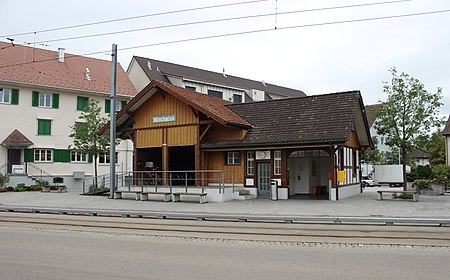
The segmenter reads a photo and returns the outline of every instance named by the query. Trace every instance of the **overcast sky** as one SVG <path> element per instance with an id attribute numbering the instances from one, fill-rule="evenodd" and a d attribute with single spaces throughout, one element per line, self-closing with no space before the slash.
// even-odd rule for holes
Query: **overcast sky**
<path id="1" fill-rule="evenodd" d="M 442 87 L 444 95 L 441 114 L 448 116 L 450 112 L 450 12 L 390 19 L 321 25 L 325 23 L 403 15 L 446 10 L 450 10 L 450 1 L 438 0 L 416 0 L 387 4 L 286 14 L 286 12 L 361 4 L 386 2 L 390 0 L 321 0 L 271 0 L 232 6 L 168 14 L 118 22 L 50 32 L 38 32 L 47 29 L 157 13 L 216 5 L 249 1 L 245 0 L 162 0 L 158 1 L 142 0 L 107 0 L 103 1 L 71 0 L 0 0 L 0 8 L 3 12 L 0 30 L 0 40 L 6 41 L 5 35 L 10 35 L 18 43 L 43 42 L 35 46 L 55 50 L 59 47 L 64 47 L 68 53 L 83 54 L 110 50 L 113 43 L 117 43 L 119 50 L 118 59 L 125 71 L 133 55 L 141 56 L 213 71 L 229 74 L 302 90 L 308 95 L 320 94 L 350 90 L 361 90 L 365 105 L 373 104 L 386 98 L 382 90 L 382 81 L 390 81 L 389 69 L 395 66 L 399 72 L 405 72 L 420 80 L 429 92 L 436 92 L 437 87 Z M 79 39 L 47 42 L 51 40 L 94 34 L 191 22 L 276 13 L 277 17 L 273 16 L 173 27 Z M 153 46 L 124 50 L 119 49 L 179 40 L 266 29 L 271 31 Z M 90 56 L 110 60 L 109 54 L 97 54 Z M 36 34 L 13 35 L 19 33 L 36 31 Z M 305 26 L 297 28 L 285 28 L 293 26 Z"/>

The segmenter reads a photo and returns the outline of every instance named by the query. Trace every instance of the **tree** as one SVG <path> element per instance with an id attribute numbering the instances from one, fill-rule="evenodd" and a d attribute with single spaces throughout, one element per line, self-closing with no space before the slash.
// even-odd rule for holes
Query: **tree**
<path id="1" fill-rule="evenodd" d="M 387 99 L 380 110 L 375 125 L 378 134 L 384 135 L 388 137 L 387 145 L 391 147 L 397 147 L 400 151 L 400 156 L 403 167 L 404 187 L 406 191 L 406 160 L 408 156 L 417 145 L 417 139 L 427 134 L 432 128 L 440 125 L 442 121 L 437 115 L 441 105 L 442 93 L 441 88 L 438 88 L 436 93 L 429 93 L 418 79 L 412 77 L 402 72 L 399 76 L 394 66 L 390 71 L 392 75 L 392 79 L 390 83 L 384 81 L 383 92 L 387 95 Z"/>
<path id="2" fill-rule="evenodd" d="M 110 147 L 110 143 L 108 138 L 99 136 L 98 133 L 99 129 L 105 125 L 108 119 L 100 116 L 101 108 L 100 108 L 97 100 L 90 100 L 86 108 L 82 111 L 78 121 L 71 127 L 72 131 L 69 136 L 73 138 L 73 144 L 69 147 L 79 153 L 92 156 L 94 164 L 94 185 L 96 189 L 98 185 L 97 176 L 98 178 L 98 168 L 97 159 L 100 154 L 108 152 Z"/>
<path id="3" fill-rule="evenodd" d="M 427 152 L 429 153 L 430 157 L 430 165 L 434 166 L 442 164 L 446 164 L 445 149 L 445 137 L 438 131 L 432 134 L 425 146 Z"/>

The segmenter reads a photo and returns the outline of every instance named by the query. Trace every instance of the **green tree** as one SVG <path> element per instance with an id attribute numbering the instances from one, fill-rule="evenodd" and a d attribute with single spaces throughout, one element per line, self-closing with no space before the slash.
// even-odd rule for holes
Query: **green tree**
<path id="1" fill-rule="evenodd" d="M 433 166 L 442 164 L 446 164 L 445 151 L 445 137 L 438 131 L 432 134 L 430 138 L 429 136 L 429 140 L 425 145 L 426 150 L 429 154 L 430 156 L 430 165 Z"/>
<path id="2" fill-rule="evenodd" d="M 87 107 L 82 111 L 78 121 L 71 127 L 72 131 L 69 136 L 73 138 L 73 144 L 69 148 L 83 154 L 87 154 L 92 157 L 94 164 L 94 184 L 96 189 L 98 185 L 97 179 L 98 175 L 98 168 L 97 159 L 100 154 L 108 152 L 110 148 L 110 143 L 108 138 L 99 136 L 98 133 L 99 129 L 105 125 L 107 121 L 106 117 L 101 117 L 100 113 L 101 111 L 97 100 L 90 100 Z"/>
<path id="3" fill-rule="evenodd" d="M 427 134 L 432 128 L 440 125 L 442 121 L 437 115 L 441 105 L 442 93 L 441 88 L 438 88 L 436 93 L 429 93 L 418 79 L 411 77 L 403 72 L 398 76 L 396 69 L 391 69 L 392 78 L 390 83 L 384 81 L 383 92 L 387 95 L 387 99 L 380 110 L 375 125 L 378 134 L 387 136 L 389 140 L 385 143 L 391 147 L 397 147 L 400 151 L 401 162 L 403 166 L 404 187 L 406 191 L 406 160 L 408 156 L 417 145 L 417 139 Z"/>

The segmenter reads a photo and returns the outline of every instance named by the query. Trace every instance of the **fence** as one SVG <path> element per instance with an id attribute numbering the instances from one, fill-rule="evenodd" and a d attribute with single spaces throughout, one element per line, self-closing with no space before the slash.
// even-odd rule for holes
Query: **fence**
<path id="1" fill-rule="evenodd" d="M 188 189 L 197 188 L 204 192 L 205 188 L 218 188 L 219 193 L 222 193 L 226 187 L 231 188 L 234 193 L 235 183 L 234 173 L 230 171 L 216 170 L 191 170 L 189 171 L 137 171 L 125 173 L 116 173 L 115 180 L 116 189 L 132 189 L 141 188 L 142 192 L 146 188 L 153 188 L 157 192 L 159 188 L 168 188 L 171 193 L 173 188 L 184 188 L 187 193 Z M 104 192 L 110 190 L 111 180 L 109 174 L 96 177 L 92 177 L 84 180 L 83 185 L 83 194 Z"/>

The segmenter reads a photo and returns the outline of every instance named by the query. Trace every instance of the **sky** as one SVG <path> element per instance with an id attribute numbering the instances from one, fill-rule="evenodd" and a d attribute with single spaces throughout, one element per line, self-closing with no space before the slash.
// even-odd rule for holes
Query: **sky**
<path id="1" fill-rule="evenodd" d="M 63 47 L 66 52 L 111 60 L 110 50 L 113 43 L 118 45 L 118 60 L 125 71 L 134 55 L 228 74 L 301 90 L 308 95 L 312 95 L 351 90 L 361 90 L 365 106 L 386 100 L 386 95 L 383 91 L 383 83 L 391 80 L 390 68 L 395 67 L 399 73 L 404 72 L 421 81 L 429 92 L 436 93 L 439 86 L 444 90 L 440 115 L 450 116 L 450 1 L 440 0 L 414 0 L 392 3 L 388 0 L 267 0 L 263 1 L 237 0 L 159 0 L 89 0 L 38 0 L 0 0 L 0 10 L 4 11 L 0 28 L 0 40 L 7 41 L 6 37 L 14 39 L 16 43 L 54 50 Z M 44 31 L 49 29 L 139 16 L 152 15 L 133 19 L 54 31 Z M 124 31 L 143 28 L 147 30 L 68 40 L 63 39 L 94 34 Z M 270 30 L 231 36 L 216 37 L 217 35 L 248 32 L 258 30 Z M 440 13 L 403 17 L 396 16 L 446 10 Z M 244 17 L 238 20 L 211 21 L 236 17 Z M 184 24 L 198 21 L 210 21 L 202 24 Z M 384 3 L 376 5 L 354 7 L 354 5 Z M 247 17 L 263 14 L 271 15 L 262 17 Z M 387 19 L 363 20 L 383 17 L 391 17 Z M 202 37 L 213 37 L 208 39 L 191 40 Z M 230 4 L 214 8 L 204 7 Z M 168 25 L 178 26 L 161 28 Z M 176 43 L 164 43 L 186 40 Z"/>

